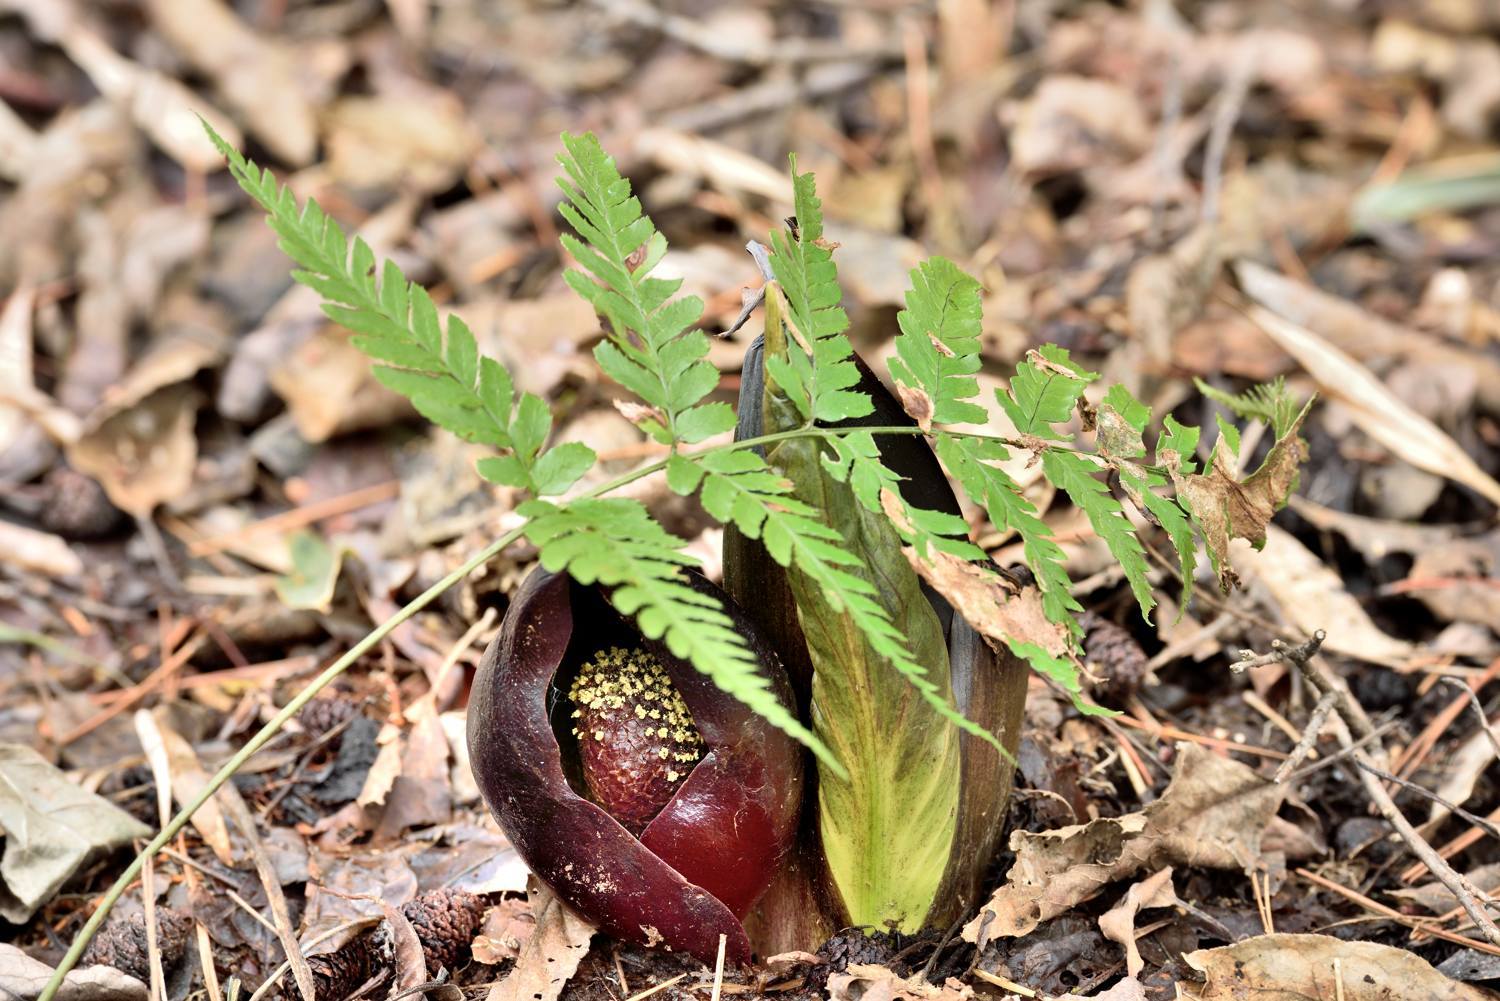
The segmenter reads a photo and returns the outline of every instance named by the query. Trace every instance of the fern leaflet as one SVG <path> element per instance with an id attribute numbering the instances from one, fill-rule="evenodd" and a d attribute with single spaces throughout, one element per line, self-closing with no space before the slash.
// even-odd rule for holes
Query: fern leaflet
<path id="1" fill-rule="evenodd" d="M 936 451 L 943 464 L 975 502 L 984 506 L 992 524 L 999 531 L 1015 531 L 1022 541 L 1024 555 L 1040 589 L 1044 611 L 1050 620 L 1065 626 L 1076 636 L 1083 633 L 1073 614 L 1084 610 L 1070 592 L 1071 581 L 1065 569 L 1066 556 L 1032 503 L 1026 499 L 1016 481 L 994 463 L 1010 458 L 1007 450 L 999 443 L 941 433 L 936 440 Z"/>
<path id="2" fill-rule="evenodd" d="M 631 187 L 593 135 L 562 135 L 566 152 L 558 157 L 566 176 L 557 180 L 567 199 L 558 209 L 583 240 L 565 233 L 561 238 L 566 249 L 588 273 L 569 269 L 564 280 L 608 320 L 608 339 L 594 351 L 601 369 L 656 411 L 639 422 L 641 429 L 663 444 L 693 443 L 733 429 L 736 415 L 727 403 L 700 403 L 718 385 L 718 371 L 706 358 L 710 344 L 701 331 L 688 329 L 702 315 L 703 301 L 695 296 L 671 299 L 683 282 L 650 277 L 664 255 L 668 245 L 631 192 Z"/>
<path id="3" fill-rule="evenodd" d="M 1299 412 L 1298 404 L 1287 390 L 1284 376 L 1279 376 L 1270 383 L 1251 385 L 1244 393 L 1232 394 L 1216 388 L 1195 377 L 1195 385 L 1205 396 L 1223 405 L 1243 419 L 1253 419 L 1271 425 L 1277 438 L 1283 437 Z"/>
<path id="4" fill-rule="evenodd" d="M 475 336 L 458 316 L 450 316 L 445 328 L 431 299 L 423 287 L 407 281 L 394 263 L 386 261 L 377 283 L 375 255 L 362 238 L 350 244 L 338 224 L 311 198 L 300 209 L 290 189 L 278 185 L 270 170 L 260 170 L 204 123 L 211 140 L 228 162 L 235 180 L 266 212 L 281 249 L 298 265 L 292 277 L 322 295 L 325 314 L 354 333 L 353 344 L 377 362 L 373 374 L 386 386 L 407 397 L 425 418 L 467 440 L 492 445 L 511 454 L 480 460 L 480 475 L 503 485 L 522 487 L 540 496 L 562 493 L 594 463 L 595 453 L 582 443 L 569 443 L 542 454 L 553 420 L 546 402 L 531 394 L 516 395 L 510 375 L 498 361 L 479 355 Z"/>
<path id="5" fill-rule="evenodd" d="M 979 283 L 946 259 L 936 256 L 910 271 L 912 286 L 905 294 L 906 307 L 897 317 L 902 333 L 895 339 L 896 356 L 889 363 L 891 374 L 907 395 L 918 392 L 928 403 L 927 423 L 918 415 L 919 424 L 985 423 L 988 417 L 983 407 L 971 401 L 978 393 L 979 343 L 981 308 Z"/>
<path id="6" fill-rule="evenodd" d="M 1193 575 L 1196 564 L 1196 542 L 1191 522 L 1187 513 L 1175 500 L 1156 493 L 1154 488 L 1169 486 L 1168 475 L 1140 464 L 1146 450 L 1142 436 L 1150 417 L 1149 408 L 1137 400 L 1124 386 L 1116 384 L 1110 388 L 1099 409 L 1097 417 L 1098 452 L 1118 473 L 1122 487 L 1137 509 L 1166 532 L 1178 556 L 1183 587 L 1180 609 L 1185 612 L 1193 589 Z M 1163 441 L 1172 442 L 1174 423 L 1169 416 L 1167 428 L 1159 438 L 1158 453 Z"/>
<path id="7" fill-rule="evenodd" d="M 1020 433 L 1052 441 L 1067 441 L 1068 437 L 1054 429 L 1053 425 L 1067 422 L 1086 385 L 1096 379 L 1098 375 L 1086 371 L 1073 362 L 1067 350 L 1049 343 L 1029 352 L 1028 358 L 1020 364 L 1011 380 L 1008 394 L 997 390 L 996 395 L 1002 408 Z"/>
<path id="8" fill-rule="evenodd" d="M 866 395 L 850 389 L 860 381 L 851 343 L 843 335 L 849 319 L 840 305 L 841 292 L 832 255 L 833 245 L 824 240 L 821 207 L 812 173 L 797 175 L 795 156 L 790 157 L 794 188 L 795 233 L 780 231 L 772 233 L 772 272 L 785 295 L 788 307 L 787 322 L 801 338 L 801 347 L 794 346 L 783 355 L 766 357 L 767 372 L 790 398 L 804 420 L 831 422 L 869 415 L 874 407 Z"/>

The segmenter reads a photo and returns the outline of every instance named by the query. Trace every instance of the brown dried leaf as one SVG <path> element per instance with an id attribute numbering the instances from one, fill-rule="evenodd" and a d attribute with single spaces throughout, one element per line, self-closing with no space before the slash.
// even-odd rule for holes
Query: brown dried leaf
<path id="1" fill-rule="evenodd" d="M 243 117 L 256 137 L 280 159 L 296 167 L 309 164 L 316 149 L 317 137 L 314 109 L 299 81 L 305 64 L 292 49 L 257 34 L 220 0 L 152 0 L 150 7 L 154 27 L 199 71 L 210 76 L 230 107 Z"/>
<path id="2" fill-rule="evenodd" d="M 193 427 L 202 396 L 189 384 L 183 383 L 156 391 L 135 405 L 116 412 L 91 427 L 68 450 L 68 459 L 75 468 L 98 481 L 116 506 L 138 517 L 147 517 L 159 503 L 186 492 L 191 487 L 198 449 Z"/>
<path id="3" fill-rule="evenodd" d="M 1450 542 L 1458 532 L 1453 525 L 1428 525 L 1356 515 L 1320 505 L 1303 497 L 1294 496 L 1289 499 L 1289 505 L 1296 513 L 1321 530 L 1339 533 L 1372 564 L 1394 553 L 1418 554 Z"/>
<path id="4" fill-rule="evenodd" d="M 1491 626 L 1500 622 L 1500 532 L 1493 531 L 1475 538 L 1455 539 L 1419 552 L 1401 589 L 1421 600 L 1436 616 L 1446 621 L 1462 621 Z"/>
<path id="5" fill-rule="evenodd" d="M 203 172 L 223 169 L 224 161 L 205 139 L 198 119 L 205 119 L 235 148 L 243 147 L 243 136 L 234 123 L 181 82 L 128 59 L 117 52 L 93 17 L 72 0 L 0 0 L 0 8 L 23 16 L 36 36 L 57 46 L 88 75 L 97 89 L 112 103 L 129 113 L 136 126 L 186 169 Z"/>
<path id="6" fill-rule="evenodd" d="M 1179 743 L 1175 774 L 1164 795 L 1143 811 L 1038 834 L 1016 831 L 1010 839 L 1017 858 L 1004 883 L 976 918 L 963 928 L 964 940 L 981 945 L 996 937 L 1018 937 L 1029 933 L 1041 923 L 1096 895 L 1108 884 L 1145 870 L 1171 865 L 1191 865 L 1238 870 L 1259 855 L 1261 835 L 1281 804 L 1286 789 L 1268 782 L 1250 768 L 1189 743 Z"/>
<path id="7" fill-rule="evenodd" d="M 1394 998 L 1421 998 L 1425 1001 L 1483 1001 L 1491 996 L 1485 991 L 1448 979 L 1411 951 L 1370 942 L 1341 940 L 1330 936 L 1295 934 L 1274 934 L 1254 937 L 1229 946 L 1193 952 L 1184 957 L 1189 966 L 1207 976 L 1202 986 L 1185 980 L 1177 984 L 1178 998 L 1196 1001 L 1239 1001 L 1250 996 L 1260 1001 L 1322 1001 L 1337 997 L 1350 1001 L 1389 1001 Z"/>
<path id="8" fill-rule="evenodd" d="M 351 344 L 349 333 L 340 328 L 327 325 L 299 345 L 269 371 L 270 386 L 284 399 L 300 434 L 308 442 L 318 443 L 343 433 L 383 427 L 414 413 L 408 401 L 375 380 L 371 360 Z"/>
<path id="9" fill-rule="evenodd" d="M 1175 906 L 1179 901 L 1172 884 L 1172 869 L 1169 865 L 1130 887 L 1121 902 L 1099 918 L 1099 927 L 1105 937 L 1124 946 L 1127 971 L 1130 978 L 1137 978 L 1145 967 L 1136 943 L 1134 923 L 1137 913 L 1143 909 Z"/>
<path id="10" fill-rule="evenodd" d="M 391 930 L 395 970 L 395 990 L 406 990 L 428 982 L 428 974 L 422 943 L 410 920 L 406 917 L 401 908 L 382 900 L 381 905 L 385 918 Z"/>
<path id="11" fill-rule="evenodd" d="M 1069 649 L 1068 637 L 1064 628 L 1046 617 L 1042 607 L 1040 591 L 1034 587 L 1016 588 L 1003 577 L 948 553 L 933 551 L 924 559 L 910 546 L 903 550 L 914 569 L 928 584 L 949 600 L 963 617 L 998 650 L 1008 649 L 1007 643 L 1035 643 L 1054 656 L 1066 656 Z"/>
<path id="12" fill-rule="evenodd" d="M 448 822 L 452 813 L 452 794 L 448 765 L 448 742 L 440 721 L 436 716 L 430 715 L 413 723 L 405 738 L 401 754 L 401 768 L 385 800 L 385 807 L 376 836 L 377 840 L 399 838 L 404 829 Z"/>
<path id="13" fill-rule="evenodd" d="M 135 716 L 136 728 L 149 759 L 155 757 L 159 749 L 170 771 L 170 786 L 172 797 L 183 808 L 196 797 L 208 783 L 209 777 L 189 742 L 171 727 L 168 713 L 159 709 L 154 712 L 138 711 Z M 215 799 L 211 798 L 196 810 L 191 819 L 192 825 L 223 864 L 234 867 L 235 859 L 226 822 Z"/>
<path id="14" fill-rule="evenodd" d="M 1274 444 L 1260 467 L 1243 481 L 1238 478 L 1236 459 L 1223 435 L 1217 440 L 1208 473 L 1181 475 L 1177 454 L 1169 449 L 1161 452 L 1160 460 L 1168 466 L 1180 497 L 1187 503 L 1203 529 L 1206 545 L 1214 557 L 1221 588 L 1227 594 L 1238 579 L 1229 559 L 1229 543 L 1234 538 L 1246 538 L 1256 547 L 1263 546 L 1271 516 L 1283 505 L 1297 477 L 1301 463 L 1307 459 L 1307 447 L 1298 434 L 1309 408 L 1305 406 L 1294 422 Z"/>
<path id="15" fill-rule="evenodd" d="M 518 958 L 521 948 L 537 926 L 529 900 L 510 896 L 486 911 L 481 928 L 472 944 L 473 955 L 478 962 L 490 965 L 498 965 L 505 960 Z"/>
<path id="16" fill-rule="evenodd" d="M 528 894 L 537 927 L 522 946 L 512 972 L 488 992 L 487 1001 L 556 1001 L 587 952 L 596 927 L 570 910 L 537 880 L 531 879 Z"/>
<path id="17" fill-rule="evenodd" d="M 1413 903 L 1432 914 L 1443 914 L 1459 906 L 1459 901 L 1448 887 L 1437 879 L 1414 887 L 1403 887 L 1389 891 L 1391 896 Z M 1465 873 L 1466 878 L 1479 889 L 1490 894 L 1500 890 L 1500 861 L 1480 866 Z"/>

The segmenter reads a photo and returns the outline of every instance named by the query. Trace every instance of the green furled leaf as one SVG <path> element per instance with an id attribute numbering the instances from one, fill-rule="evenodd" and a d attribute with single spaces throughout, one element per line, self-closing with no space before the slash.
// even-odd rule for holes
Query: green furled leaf
<path id="1" fill-rule="evenodd" d="M 1277 438 L 1284 436 L 1298 412 L 1297 402 L 1288 392 L 1284 376 L 1278 376 L 1273 382 L 1266 384 L 1254 384 L 1241 394 L 1232 394 L 1214 387 L 1195 377 L 1195 385 L 1205 396 L 1224 405 L 1241 418 L 1257 420 L 1271 425 Z"/>
<path id="2" fill-rule="evenodd" d="M 902 333 L 895 339 L 896 355 L 889 363 L 892 376 L 902 388 L 907 408 L 924 428 L 929 423 L 983 423 L 988 419 L 984 408 L 970 401 L 978 394 L 979 348 L 981 308 L 979 283 L 944 258 L 934 257 L 910 272 L 912 286 L 905 295 L 906 307 L 897 317 Z M 913 408 L 912 399 L 919 401 Z"/>
<path id="3" fill-rule="evenodd" d="M 1042 456 L 1044 473 L 1051 482 L 1066 493 L 1074 504 L 1085 513 L 1098 536 L 1104 541 L 1123 570 L 1145 618 L 1149 621 L 1150 610 L 1156 603 L 1148 577 L 1149 568 L 1143 547 L 1120 504 L 1111 494 L 1107 486 L 1097 477 L 1100 467 L 1083 455 L 1049 448 Z"/>
<path id="4" fill-rule="evenodd" d="M 1073 614 L 1083 609 L 1070 592 L 1071 583 L 1065 568 L 1066 556 L 1030 501 L 1026 499 L 1016 481 L 993 463 L 1004 461 L 1009 457 L 1005 448 L 997 442 L 940 434 L 936 441 L 937 454 L 945 467 L 957 480 L 971 499 L 984 506 L 993 525 L 1000 531 L 1014 530 L 1022 540 L 1024 555 L 1041 591 L 1044 611 L 1050 620 L 1065 625 L 1077 636 L 1083 634 Z"/>
<path id="5" fill-rule="evenodd" d="M 543 482 L 533 480 L 533 469 L 552 421 L 542 400 L 526 394 L 517 402 L 510 374 L 495 359 L 480 356 L 474 335 L 459 317 L 450 315 L 445 325 L 427 291 L 407 281 L 394 262 L 377 269 L 375 254 L 362 239 L 348 240 L 336 222 L 312 199 L 300 208 L 288 188 L 278 186 L 270 171 L 258 168 L 204 124 L 211 140 L 226 158 L 236 182 L 264 209 L 282 250 L 296 262 L 293 278 L 322 295 L 327 316 L 354 332 L 353 344 L 378 363 L 373 370 L 380 383 L 407 397 L 424 417 L 466 440 L 511 450 L 513 455 L 483 460 L 482 476 L 543 495 L 562 491 L 577 478 L 558 475 L 575 469 L 581 455 L 575 448 L 568 456 L 553 460 Z"/>
<path id="6" fill-rule="evenodd" d="M 800 516 L 789 533 L 777 532 L 778 520 L 769 513 L 760 524 L 735 521 L 745 534 L 760 537 L 775 562 L 790 568 L 789 581 L 813 666 L 813 727 L 849 768 L 841 777 L 820 768 L 819 787 L 822 841 L 835 885 L 853 923 L 920 928 L 945 872 L 959 794 L 959 733 L 946 720 L 996 745 L 995 737 L 961 716 L 952 706 L 946 639 L 889 519 L 860 503 L 851 484 L 834 479 L 824 462 L 823 445 L 811 438 L 778 441 L 768 452 L 766 461 L 789 480 Z M 801 412 L 772 378 L 765 380 L 763 433 L 786 430 L 800 424 Z M 791 347 L 777 297 L 769 296 L 766 309 L 765 358 L 785 355 Z"/>
<path id="7" fill-rule="evenodd" d="M 818 421 L 832 422 L 869 415 L 874 408 L 866 395 L 850 389 L 860 381 L 851 346 L 844 335 L 849 319 L 839 304 L 842 296 L 832 255 L 833 246 L 823 239 L 823 219 L 812 173 L 797 175 L 794 155 L 791 160 L 797 230 L 796 235 L 780 230 L 772 234 L 771 268 L 787 304 L 786 322 L 793 327 L 803 343 L 766 359 L 767 371 L 796 408 L 803 422 Z"/>
<path id="8" fill-rule="evenodd" d="M 609 600 L 622 615 L 633 618 L 644 635 L 664 642 L 673 655 L 687 659 L 718 686 L 774 725 L 806 744 L 830 770 L 842 770 L 827 746 L 780 703 L 766 678 L 756 672 L 754 656 L 719 603 L 682 581 L 680 568 L 696 561 L 680 552 L 684 541 L 665 531 L 638 501 L 622 498 L 580 499 L 560 507 L 544 501 L 528 501 L 517 510 L 529 520 L 526 535 L 539 549 L 542 566 L 554 572 L 565 570 L 582 584 L 600 583 L 609 588 Z"/>
<path id="9" fill-rule="evenodd" d="M 1052 345 L 1044 345 L 1028 353 L 1027 359 L 1020 364 L 1010 382 L 1009 393 L 997 391 L 997 399 L 1019 432 L 1048 440 L 1067 441 L 1067 436 L 1054 429 L 1053 425 L 1066 423 L 1070 419 L 1074 406 L 1088 384 L 1098 377 L 1075 364 L 1066 350 Z"/>
<path id="10" fill-rule="evenodd" d="M 697 442 L 733 428 L 733 415 L 725 404 L 698 405 L 718 384 L 718 371 L 706 358 L 709 345 L 704 333 L 691 327 L 702 314 L 703 303 L 696 295 L 673 299 L 682 281 L 649 277 L 666 252 L 666 242 L 631 192 L 631 187 L 593 134 L 575 136 L 563 134 L 564 153 L 557 158 L 565 173 L 557 182 L 567 198 L 558 209 L 582 240 L 564 234 L 562 244 L 585 271 L 567 271 L 565 281 L 608 320 L 607 341 L 598 346 L 594 355 L 604 373 L 638 396 L 663 419 L 644 418 L 639 426 L 656 440 L 668 444 Z"/>
<path id="11" fill-rule="evenodd" d="M 819 769 L 820 832 L 829 870 L 852 923 L 914 931 L 921 928 L 944 873 L 956 825 L 960 767 L 958 732 L 933 705 L 951 699 L 946 639 L 889 521 L 859 505 L 850 487 L 825 475 L 817 441 L 796 438 L 773 447 L 768 459 L 798 484 L 796 499 L 816 514 L 820 537 L 777 547 L 768 524 L 763 535 L 774 559 L 791 566 L 790 581 L 814 670 L 812 694 L 814 729 L 848 770 L 844 778 Z"/>

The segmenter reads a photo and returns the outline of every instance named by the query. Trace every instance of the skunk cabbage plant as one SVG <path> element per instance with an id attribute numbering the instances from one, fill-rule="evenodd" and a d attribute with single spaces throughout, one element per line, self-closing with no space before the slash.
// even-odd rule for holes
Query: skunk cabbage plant
<path id="1" fill-rule="evenodd" d="M 665 945 L 712 963 L 723 935 L 729 960 L 746 963 L 752 951 L 742 920 L 765 891 L 793 842 L 802 792 L 802 751 L 794 741 L 619 615 L 602 589 L 538 567 L 518 592 L 476 675 L 469 708 L 468 740 L 473 771 L 485 800 L 527 864 L 563 901 L 617 938 Z M 779 660 L 744 614 L 704 577 L 691 572 L 683 580 L 698 594 L 721 601 L 776 697 L 790 706 L 790 692 Z"/>

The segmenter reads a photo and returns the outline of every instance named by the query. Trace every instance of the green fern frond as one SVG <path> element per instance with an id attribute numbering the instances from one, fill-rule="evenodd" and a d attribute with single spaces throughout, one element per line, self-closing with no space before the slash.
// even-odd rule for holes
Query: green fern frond
<path id="1" fill-rule="evenodd" d="M 1299 411 L 1298 403 L 1288 392 L 1284 376 L 1279 376 L 1271 382 L 1252 385 L 1242 393 L 1234 394 L 1218 389 L 1195 377 L 1195 385 L 1204 395 L 1226 407 L 1242 419 L 1258 420 L 1271 426 L 1278 438 L 1284 436 Z"/>
<path id="2" fill-rule="evenodd" d="M 843 768 L 823 743 L 781 704 L 766 678 L 755 670 L 755 658 L 717 600 L 692 588 L 681 579 L 681 568 L 697 562 L 680 551 L 685 543 L 662 528 L 639 501 L 623 498 L 580 498 L 562 507 L 543 501 L 529 501 L 517 510 L 529 519 L 525 534 L 538 548 L 541 565 L 554 572 L 565 571 L 581 583 L 606 585 L 611 603 L 625 616 L 632 617 L 647 638 L 662 640 L 673 655 L 688 660 L 719 687 L 776 726 L 802 742 L 832 768 L 841 772 Z"/>
<path id="3" fill-rule="evenodd" d="M 980 370 L 979 339 L 981 328 L 980 284 L 948 260 L 936 256 L 910 271 L 912 286 L 905 294 L 906 307 L 896 317 L 902 333 L 895 339 L 896 356 L 888 363 L 893 377 L 902 387 L 921 393 L 930 403 L 930 420 L 936 423 L 983 423 L 988 419 L 984 408 L 970 400 L 980 391 L 975 374 Z"/>
<path id="4" fill-rule="evenodd" d="M 492 445 L 511 454 L 480 460 L 479 473 L 497 483 L 524 488 L 540 496 L 564 492 L 595 462 L 593 450 L 574 442 L 542 454 L 553 418 L 544 400 L 529 393 L 517 398 L 511 377 L 499 361 L 479 355 L 474 335 L 458 316 L 450 316 L 445 327 L 432 300 L 421 286 L 408 282 L 394 263 L 387 261 L 376 279 L 377 264 L 371 248 L 359 237 L 350 244 L 339 225 L 312 199 L 300 208 L 291 192 L 229 145 L 204 122 L 210 139 L 228 162 L 234 179 L 266 212 L 281 249 L 298 265 L 292 276 L 324 297 L 323 309 L 331 319 L 354 332 L 353 344 L 377 363 L 373 374 L 387 387 L 407 397 L 425 418 L 467 440 Z"/>
<path id="5" fill-rule="evenodd" d="M 665 254 L 668 245 L 631 192 L 631 187 L 592 133 L 576 137 L 565 133 L 562 138 L 566 152 L 557 158 L 566 175 L 556 180 L 567 198 L 558 209 L 582 240 L 565 233 L 561 238 L 566 249 L 588 274 L 573 269 L 564 273 L 566 282 L 608 320 L 608 339 L 594 351 L 602 371 L 647 403 L 657 414 L 640 421 L 642 429 L 663 444 L 694 443 L 733 429 L 736 415 L 726 403 L 700 403 L 718 384 L 719 372 L 706 358 L 710 344 L 702 332 L 691 327 L 703 313 L 703 301 L 694 295 L 673 299 L 683 281 L 654 278 L 650 274 Z"/>
<path id="6" fill-rule="evenodd" d="M 1023 495 L 1020 485 L 1002 469 L 993 464 L 1010 458 L 1007 450 L 997 442 L 940 433 L 936 440 L 936 451 L 945 468 L 955 477 L 967 495 L 985 508 L 992 524 L 999 531 L 1015 531 L 1022 541 L 1024 557 L 1040 589 L 1044 612 L 1050 620 L 1065 626 L 1075 635 L 1083 635 L 1074 613 L 1084 610 L 1071 593 L 1071 581 L 1066 570 L 1066 556 L 1032 503 Z"/>
<path id="7" fill-rule="evenodd" d="M 1074 505 L 1084 512 L 1095 531 L 1119 563 L 1144 616 L 1148 619 L 1155 600 L 1148 576 L 1149 568 L 1143 546 L 1125 515 L 1122 505 L 1098 477 L 1101 467 L 1090 459 L 1078 453 L 1049 448 L 1042 456 L 1043 471 L 1049 481 L 1065 492 Z"/>
<path id="8" fill-rule="evenodd" d="M 783 355 L 766 357 L 767 372 L 790 398 L 805 421 L 832 422 L 869 415 L 874 408 L 867 395 L 851 389 L 860 381 L 851 344 L 843 334 L 850 322 L 840 303 L 842 296 L 832 255 L 833 246 L 824 239 L 822 213 L 812 173 L 797 175 L 795 155 L 790 160 L 793 177 L 796 232 L 777 231 L 772 234 L 772 271 L 789 304 L 787 320 L 804 342 Z"/>
<path id="9" fill-rule="evenodd" d="M 1167 474 L 1138 462 L 1146 453 L 1143 434 L 1150 419 L 1150 410 L 1122 385 L 1112 385 L 1097 410 L 1098 455 L 1116 469 L 1125 493 L 1139 510 L 1165 531 L 1178 556 L 1183 584 L 1183 590 L 1180 608 L 1185 611 L 1191 598 L 1196 562 L 1196 540 L 1188 513 L 1175 500 L 1156 493 L 1155 489 L 1169 486 Z M 1174 435 L 1183 429 L 1168 417 L 1168 428 L 1159 439 L 1158 451 L 1162 443 L 1181 444 Z"/>
<path id="10" fill-rule="evenodd" d="M 896 513 L 890 520 L 905 543 L 914 547 L 921 558 L 928 558 L 932 551 L 945 552 L 969 561 L 987 562 L 988 554 L 968 540 L 969 526 L 962 517 L 945 512 L 916 507 L 905 500 L 900 491 L 901 477 L 883 463 L 873 433 L 866 431 L 854 431 L 827 438 L 829 453 L 822 457 L 823 467 L 836 482 L 849 484 L 856 500 L 873 514 L 888 516 L 887 504 L 895 505 Z"/>

